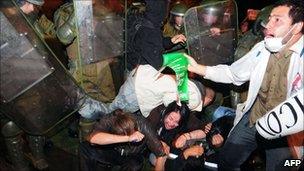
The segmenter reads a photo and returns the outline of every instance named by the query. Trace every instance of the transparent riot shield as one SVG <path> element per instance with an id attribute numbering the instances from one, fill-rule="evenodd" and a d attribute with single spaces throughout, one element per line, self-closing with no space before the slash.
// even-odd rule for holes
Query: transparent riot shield
<path id="1" fill-rule="evenodd" d="M 18 33 L 15 29 L 10 23 L 2 12 L 0 12 L 1 32 L 1 37 L 0 41 L 1 47 L 1 60 L 0 64 L 1 68 L 1 100 L 4 102 L 9 102 L 11 101 L 24 92 L 29 89 L 38 82 L 39 82 L 52 73 L 53 69 L 43 58 L 36 48 L 31 44 L 27 38 L 27 32 L 22 33 Z"/>
<path id="2" fill-rule="evenodd" d="M 74 0 L 75 18 L 76 23 L 77 27 L 77 37 L 79 50 L 79 54 L 83 65 L 89 64 L 110 58 L 119 56 L 123 54 L 123 17 L 115 11 L 105 4 L 109 4 L 110 0 L 100 1 L 95 1 L 93 5 L 91 0 Z"/>
<path id="3" fill-rule="evenodd" d="M 17 124 L 21 128 L 28 133 L 35 135 L 39 135 L 44 134 L 70 116 L 77 108 L 77 103 L 83 95 L 82 91 L 77 85 L 69 74 L 53 53 L 37 35 L 32 26 L 26 17 L 12 1 L 7 0 L 0 2 L 1 6 L 0 19 L 1 17 L 1 32 L 0 45 L 1 55 L 0 66 L 1 80 L 0 85 L 1 89 L 0 96 L 1 100 L 0 112 Z"/>
<path id="4" fill-rule="evenodd" d="M 198 63 L 206 65 L 215 65 L 223 63 L 228 63 L 233 61 L 233 55 L 236 47 L 237 39 L 236 41 L 237 31 L 237 16 L 236 5 L 234 1 L 228 0 L 230 1 L 221 1 L 191 8 L 186 12 L 184 19 L 186 36 L 187 38 L 187 45 L 190 55 L 194 57 Z"/>
<path id="5" fill-rule="evenodd" d="M 124 28 L 125 5 L 126 1 L 114 0 L 95 0 L 97 1 L 85 0 L 80 1 L 76 0 L 73 3 L 74 8 L 73 10 L 74 22 L 76 26 L 76 39 L 73 41 L 74 49 L 77 49 L 77 54 L 69 55 L 72 65 L 70 68 L 73 76 L 85 91 L 89 95 L 97 100 L 104 102 L 111 102 L 115 97 L 115 96 L 123 82 L 124 70 Z M 77 56 L 76 58 L 70 57 L 72 56 Z M 69 45 L 69 49 L 73 49 Z M 77 63 L 73 67 L 73 63 Z"/>

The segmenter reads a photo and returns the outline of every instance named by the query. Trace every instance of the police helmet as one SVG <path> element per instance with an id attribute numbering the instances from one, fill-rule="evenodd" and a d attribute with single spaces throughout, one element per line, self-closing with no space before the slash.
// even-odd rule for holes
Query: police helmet
<path id="1" fill-rule="evenodd" d="M 223 14 L 222 8 L 224 8 L 220 5 L 217 5 L 221 2 L 226 2 L 222 0 L 204 0 L 206 1 L 202 1 L 201 5 L 204 6 L 203 9 L 203 13 L 210 15 L 217 16 L 221 14 L 222 12 Z"/>
<path id="2" fill-rule="evenodd" d="M 25 2 L 28 2 L 35 5 L 42 6 L 44 4 L 44 0 L 18 0 L 16 1 L 19 6 L 21 6 L 25 4 Z"/>
<path id="3" fill-rule="evenodd" d="M 262 34 L 262 28 L 266 28 L 265 27 L 268 21 L 268 18 L 273 8 L 273 5 L 269 5 L 271 6 L 267 6 L 260 10 L 260 11 L 255 22 L 254 21 L 253 29 L 253 33 L 256 35 Z"/>
<path id="4" fill-rule="evenodd" d="M 200 4 L 200 5 L 213 4 L 220 2 L 225 2 L 225 0 L 203 0 Z"/>
<path id="5" fill-rule="evenodd" d="M 42 6 L 44 4 L 44 0 L 25 0 L 28 1 L 30 3 L 34 4 L 35 5 Z"/>
<path id="6" fill-rule="evenodd" d="M 273 5 L 269 5 L 271 6 L 267 6 L 262 9 L 261 10 L 259 13 L 256 21 L 259 22 L 260 22 L 260 24 L 264 27 L 265 27 L 268 21 L 269 16 L 273 8 Z"/>
<path id="7" fill-rule="evenodd" d="M 187 4 L 180 3 L 176 3 L 176 5 L 175 3 L 170 11 L 170 14 L 177 16 L 179 16 L 183 17 L 188 9 L 189 8 L 185 5 Z"/>

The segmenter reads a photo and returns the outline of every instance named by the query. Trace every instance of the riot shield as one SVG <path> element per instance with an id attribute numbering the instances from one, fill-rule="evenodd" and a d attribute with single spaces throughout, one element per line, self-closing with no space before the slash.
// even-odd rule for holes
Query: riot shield
<path id="1" fill-rule="evenodd" d="M 79 50 L 79 55 L 81 59 L 83 65 L 89 64 L 110 58 L 119 56 L 123 54 L 123 17 L 122 17 L 111 9 L 104 5 L 111 0 L 105 0 L 105 2 L 97 1 L 93 4 L 91 0 L 75 0 L 74 3 L 76 27 L 77 29 L 77 38 Z"/>
<path id="2" fill-rule="evenodd" d="M 198 63 L 206 65 L 215 65 L 223 63 L 228 63 L 233 61 L 233 56 L 237 41 L 236 39 L 237 35 L 237 16 L 236 5 L 234 1 L 231 0 L 227 1 L 222 1 L 216 2 L 194 7 L 189 9 L 186 13 L 184 17 L 185 28 L 185 32 L 187 39 L 187 47 L 190 55 L 194 57 Z"/>
<path id="3" fill-rule="evenodd" d="M 1 22 L 1 32 L 0 45 L 1 55 L 0 66 L 1 80 L 0 84 L 1 88 L 0 97 L 1 101 L 0 111 L 19 126 L 23 130 L 30 134 L 36 135 L 40 135 L 44 134 L 70 116 L 77 108 L 77 102 L 84 95 L 73 79 L 46 44 L 39 38 L 26 17 L 19 9 L 13 1 L 6 0 L 1 2 L 1 10 L 0 14 Z"/>

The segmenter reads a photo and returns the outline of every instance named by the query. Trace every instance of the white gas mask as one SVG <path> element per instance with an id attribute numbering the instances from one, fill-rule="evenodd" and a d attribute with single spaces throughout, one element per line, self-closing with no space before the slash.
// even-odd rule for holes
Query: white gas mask
<path id="1" fill-rule="evenodd" d="M 284 38 L 288 36 L 292 31 L 294 29 L 295 25 L 282 37 L 266 37 L 264 38 L 265 48 L 271 52 L 277 52 L 281 50 L 282 48 L 286 46 L 288 42 L 292 39 L 293 35 L 292 36 L 284 45 L 283 42 Z"/>

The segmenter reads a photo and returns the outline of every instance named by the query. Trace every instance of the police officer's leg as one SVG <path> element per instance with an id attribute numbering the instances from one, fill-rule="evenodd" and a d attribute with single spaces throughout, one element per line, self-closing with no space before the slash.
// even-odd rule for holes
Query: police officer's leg
<path id="1" fill-rule="evenodd" d="M 84 142 L 92 131 L 93 129 L 93 127 L 96 121 L 94 120 L 96 119 L 90 119 L 81 117 L 79 121 L 79 138 L 80 142 Z"/>
<path id="2" fill-rule="evenodd" d="M 48 166 L 48 164 L 46 160 L 45 159 L 44 151 L 45 137 L 43 136 L 38 136 L 28 135 L 27 137 L 29 144 L 29 145 L 31 152 L 33 159 L 32 157 L 32 162 L 35 168 L 40 169 L 38 170 L 46 169 Z"/>
<path id="3" fill-rule="evenodd" d="M 20 130 L 14 122 L 6 120 L 2 120 L 1 123 L 2 126 L 1 131 L 5 139 L 5 141 L 9 157 L 16 170 L 25 171 L 29 170 L 29 166 L 27 161 L 25 158 L 23 150 L 23 141 L 21 136 L 23 132 L 24 131 Z"/>
<path id="4" fill-rule="evenodd" d="M 235 127 L 230 134 L 221 150 L 220 149 L 219 158 L 219 170 L 240 170 L 241 163 L 242 165 L 250 155 L 257 147 L 256 134 L 256 130 L 254 126 L 253 127 L 249 127 L 249 123 L 248 114 L 245 114 L 241 120 Z"/>

